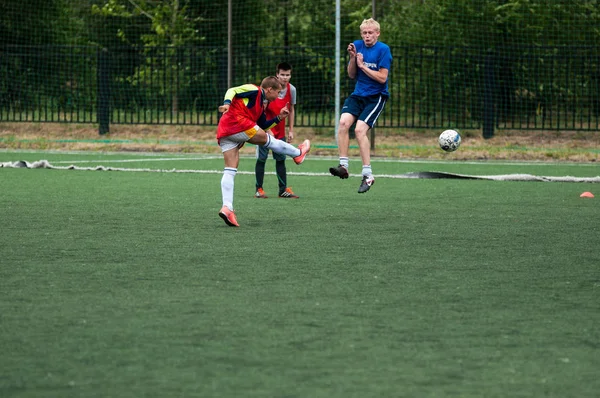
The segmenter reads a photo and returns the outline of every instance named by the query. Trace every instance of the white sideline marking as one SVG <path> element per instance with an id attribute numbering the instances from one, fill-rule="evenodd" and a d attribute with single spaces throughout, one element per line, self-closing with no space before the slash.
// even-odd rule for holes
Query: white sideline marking
<path id="1" fill-rule="evenodd" d="M 372 159 L 372 163 L 395 163 L 418 164 L 462 165 L 495 166 L 499 165 L 516 166 L 551 166 L 586 167 L 597 167 L 598 163 L 588 162 L 554 162 L 534 161 L 528 162 L 514 161 L 495 161 L 491 160 L 481 161 L 439 160 L 433 159 L 429 160 L 415 159 L 404 159 L 385 158 L 381 159 Z M 204 156 L 185 157 L 149 158 L 123 159 L 108 159 L 82 160 L 53 161 L 54 164 L 64 164 L 95 163 L 101 162 L 108 163 L 124 163 L 147 162 L 202 160 L 207 160 L 222 159 L 222 155 L 208 155 Z M 325 161 L 329 162 L 332 160 L 337 161 L 338 157 L 326 157 L 321 156 L 309 158 L 312 161 Z M 240 156 L 241 159 L 255 159 L 255 156 Z M 140 156 L 149 156 L 145 155 L 140 154 Z M 119 153 L 110 153 L 114 155 Z"/>
<path id="2" fill-rule="evenodd" d="M 600 176 L 594 177 L 552 176 L 537 176 L 529 174 L 480 175 L 469 175 L 453 173 L 427 172 L 414 173 L 402 174 L 386 174 L 374 175 L 378 178 L 402 178 L 406 179 L 423 178 L 442 178 L 438 175 L 443 175 L 443 178 L 466 178 L 482 180 L 509 181 L 529 181 L 560 182 L 577 182 L 600 183 Z M 79 167 L 74 165 L 64 166 L 54 166 L 46 160 L 42 160 L 31 163 L 22 161 L 0 163 L 0 167 L 5 168 L 20 168 L 35 169 L 42 168 L 47 169 L 70 170 L 99 171 L 119 171 L 142 172 L 181 173 L 221 174 L 223 170 L 209 170 L 147 169 L 117 168 L 101 166 L 91 167 Z M 299 176 L 331 176 L 327 173 L 301 172 L 289 173 L 289 174 Z M 251 175 L 256 174 L 252 171 L 238 171 L 238 174 Z M 423 177 L 428 174 L 437 176 L 433 177 Z M 274 175 L 276 172 L 268 172 L 265 174 Z M 353 173 L 352 176 L 360 176 Z"/>
<path id="3" fill-rule="evenodd" d="M 451 164 L 480 165 L 503 165 L 526 166 L 554 166 L 559 165 L 573 167 L 598 167 L 598 162 L 562 162 L 532 161 L 528 162 L 518 161 L 494 160 L 471 161 L 432 159 L 409 159 L 387 158 L 374 158 L 371 163 L 397 163 L 420 164 L 440 164 L 444 165 Z M 111 156 L 116 156 L 149 157 L 141 159 L 119 159 L 113 160 L 107 159 L 87 160 L 57 161 L 53 163 L 86 163 L 103 162 L 107 163 L 157 161 L 194 160 L 203 160 L 222 159 L 222 155 L 218 155 L 212 154 L 208 155 L 194 154 L 196 156 L 186 157 L 183 153 L 182 157 L 172 158 L 160 158 L 165 153 L 147 152 L 133 152 L 127 153 L 121 152 L 107 151 L 100 154 Z M 0 149 L 0 153 L 23 153 L 46 154 L 59 154 L 86 155 L 90 156 L 99 154 L 91 151 L 76 151 L 48 150 L 44 151 L 25 149 Z M 310 161 L 338 161 L 338 156 L 311 156 Z M 255 155 L 241 155 L 240 159 L 254 159 Z"/>

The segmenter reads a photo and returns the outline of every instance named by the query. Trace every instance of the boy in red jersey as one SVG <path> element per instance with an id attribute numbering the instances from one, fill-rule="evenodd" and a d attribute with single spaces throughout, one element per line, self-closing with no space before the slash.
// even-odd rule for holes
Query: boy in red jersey
<path id="1" fill-rule="evenodd" d="M 289 83 L 291 78 L 292 66 L 286 62 L 282 62 L 277 65 L 277 78 L 283 83 L 283 89 L 275 100 L 270 102 L 266 110 L 266 114 L 268 118 L 276 117 L 286 105 L 289 110 L 288 120 L 289 122 L 289 129 L 286 139 L 286 122 L 285 120 L 270 129 L 275 138 L 291 143 L 294 137 L 294 131 L 293 133 L 296 100 L 296 87 Z M 273 152 L 273 157 L 276 162 L 276 172 L 278 180 L 279 192 L 279 198 L 299 198 L 287 185 L 287 174 L 285 162 L 286 155 Z M 263 189 L 265 169 L 265 165 L 268 158 L 269 150 L 263 146 L 257 146 L 257 161 L 255 166 L 256 184 L 255 198 L 268 198 Z"/>
<path id="2" fill-rule="evenodd" d="M 310 141 L 306 140 L 296 148 L 281 140 L 277 140 L 265 131 L 269 129 L 286 118 L 290 114 L 287 105 L 281 109 L 280 113 L 268 120 L 265 111 L 269 103 L 277 98 L 282 89 L 282 83 L 274 76 L 269 76 L 262 80 L 260 87 L 252 84 L 248 84 L 231 88 L 226 92 L 223 104 L 219 108 L 219 112 L 223 113 L 217 128 L 217 140 L 224 156 L 224 172 L 221 182 L 223 205 L 218 215 L 230 226 L 239 227 L 233 207 L 234 180 L 239 163 L 239 149 L 247 142 L 257 145 L 262 145 L 276 153 L 292 156 L 295 164 L 301 164 L 310 150 Z"/>

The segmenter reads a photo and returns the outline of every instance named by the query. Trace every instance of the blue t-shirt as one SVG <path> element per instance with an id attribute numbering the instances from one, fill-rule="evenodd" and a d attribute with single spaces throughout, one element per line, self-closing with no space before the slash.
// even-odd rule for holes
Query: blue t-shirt
<path id="1" fill-rule="evenodd" d="M 358 40 L 354 42 L 357 53 L 362 53 L 365 64 L 371 69 L 377 71 L 382 67 L 390 71 L 392 60 L 391 52 L 389 46 L 381 42 L 377 41 L 373 46 L 369 47 L 365 45 L 363 40 Z M 369 77 L 361 70 L 357 68 L 356 84 L 353 95 L 365 96 L 381 94 L 389 97 L 387 78 L 384 84 L 379 83 Z"/>

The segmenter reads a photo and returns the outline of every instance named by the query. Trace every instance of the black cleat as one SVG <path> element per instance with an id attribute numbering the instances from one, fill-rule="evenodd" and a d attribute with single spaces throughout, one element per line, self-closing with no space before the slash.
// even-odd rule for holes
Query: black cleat
<path id="1" fill-rule="evenodd" d="M 329 168 L 330 173 L 334 176 L 336 176 L 340 178 L 341 179 L 346 179 L 350 176 L 349 175 L 347 168 L 340 164 L 336 167 Z"/>
<path id="2" fill-rule="evenodd" d="M 360 187 L 359 185 L 358 193 L 363 193 L 367 192 L 374 183 L 375 181 L 374 177 L 372 175 L 370 176 L 363 176 L 362 181 Z"/>

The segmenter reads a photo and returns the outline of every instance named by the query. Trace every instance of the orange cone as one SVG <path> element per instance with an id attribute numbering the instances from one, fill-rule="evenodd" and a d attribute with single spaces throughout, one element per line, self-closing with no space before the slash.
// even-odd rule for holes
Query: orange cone
<path id="1" fill-rule="evenodd" d="M 594 198 L 594 195 L 590 192 L 584 192 L 579 196 L 583 198 L 585 197 L 586 198 Z"/>

